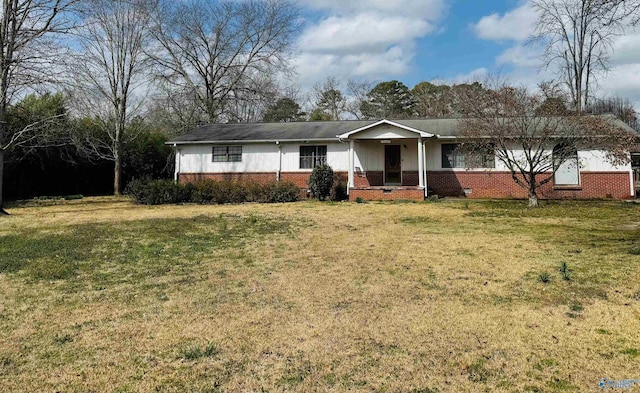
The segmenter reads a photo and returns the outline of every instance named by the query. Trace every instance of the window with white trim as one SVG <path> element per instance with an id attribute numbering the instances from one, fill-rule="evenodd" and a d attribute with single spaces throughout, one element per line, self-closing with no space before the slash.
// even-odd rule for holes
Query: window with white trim
<path id="1" fill-rule="evenodd" d="M 462 151 L 459 143 L 446 143 L 441 145 L 442 168 L 495 168 L 495 153 L 492 148 L 485 153 L 470 153 Z"/>
<path id="2" fill-rule="evenodd" d="M 318 166 L 326 164 L 327 160 L 327 145 L 312 145 L 310 146 L 300 146 L 300 169 L 312 169 Z"/>
<path id="3" fill-rule="evenodd" d="M 580 183 L 579 163 L 577 151 L 576 149 L 562 144 L 558 144 L 553 148 L 554 176 L 554 185 L 564 186 L 579 185 Z"/>
<path id="4" fill-rule="evenodd" d="M 242 162 L 242 146 L 214 146 L 212 151 L 213 155 L 213 162 Z"/>

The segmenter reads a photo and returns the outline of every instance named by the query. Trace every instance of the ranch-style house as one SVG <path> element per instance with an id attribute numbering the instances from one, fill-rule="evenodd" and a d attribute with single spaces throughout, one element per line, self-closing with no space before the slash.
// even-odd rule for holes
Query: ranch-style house
<path id="1" fill-rule="evenodd" d="M 168 143 L 176 149 L 175 180 L 183 183 L 206 179 L 244 180 L 257 182 L 286 181 L 295 183 L 306 194 L 311 171 L 318 165 L 327 164 L 347 182 L 349 199 L 382 200 L 406 199 L 421 200 L 430 195 L 449 196 L 465 196 L 471 198 L 527 198 L 526 191 L 515 183 L 506 167 L 492 154 L 471 157 L 456 148 L 460 142 L 458 131 L 458 119 L 387 120 L 377 121 L 343 121 L 204 125 Z M 562 163 L 555 174 L 553 180 L 542 187 L 539 197 L 549 199 L 572 198 L 580 199 L 603 198 L 626 199 L 635 197 L 634 176 L 631 164 L 615 167 L 607 162 L 601 150 L 576 151 L 575 157 Z"/>

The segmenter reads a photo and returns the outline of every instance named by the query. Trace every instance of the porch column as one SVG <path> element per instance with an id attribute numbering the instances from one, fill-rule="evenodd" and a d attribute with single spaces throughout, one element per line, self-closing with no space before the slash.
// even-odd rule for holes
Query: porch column
<path id="1" fill-rule="evenodd" d="M 348 184 L 347 191 L 348 195 L 349 193 L 350 188 L 355 187 L 354 175 L 355 157 L 355 144 L 354 140 L 350 140 L 349 145 L 349 161 Z"/>
<path id="2" fill-rule="evenodd" d="M 422 137 L 418 137 L 418 160 L 419 182 L 419 187 L 424 188 L 425 186 L 424 160 L 424 156 L 423 141 Z"/>

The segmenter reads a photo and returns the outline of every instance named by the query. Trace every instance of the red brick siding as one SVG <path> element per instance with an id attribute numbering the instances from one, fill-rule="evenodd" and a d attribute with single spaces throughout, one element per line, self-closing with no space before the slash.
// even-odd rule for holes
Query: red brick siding
<path id="1" fill-rule="evenodd" d="M 466 196 L 473 198 L 527 198 L 527 192 L 515 183 L 508 172 L 434 171 L 428 171 L 427 176 L 428 187 L 440 196 L 464 196 L 464 189 L 470 189 L 471 193 Z M 546 184 L 540 190 L 539 197 L 551 199 L 571 198 L 576 199 L 604 198 L 627 199 L 631 197 L 630 182 L 630 174 L 625 172 L 581 172 L 581 187 L 569 189 L 554 188 L 552 182 Z M 261 172 L 259 173 L 183 173 L 178 177 L 181 184 L 205 179 L 258 182 L 262 184 L 275 181 L 276 172 Z M 398 189 L 386 194 L 380 189 L 371 190 L 350 190 L 350 200 L 360 197 L 364 199 L 379 200 L 408 199 L 420 199 L 424 196 L 421 190 L 410 190 Z M 281 179 L 296 184 L 301 190 L 301 195 L 306 195 L 310 172 L 281 172 Z M 354 174 L 356 188 L 365 188 L 382 185 L 383 172 L 367 172 L 366 178 Z M 417 184 L 417 172 L 403 172 L 403 178 L 405 185 Z M 336 172 L 345 182 L 348 176 L 346 172 Z"/>
<path id="2" fill-rule="evenodd" d="M 385 193 L 383 189 L 350 189 L 349 201 L 354 201 L 358 198 L 365 200 L 413 200 L 420 201 L 424 200 L 424 190 L 418 189 L 412 189 L 392 188 L 391 192 Z"/>
<path id="3" fill-rule="evenodd" d="M 417 171 L 403 171 L 402 174 L 402 185 L 405 186 L 418 186 L 419 182 L 419 172 Z"/>
<path id="4" fill-rule="evenodd" d="M 384 186 L 384 171 L 368 171 L 364 174 L 359 175 L 356 173 L 354 173 L 355 178 L 355 182 L 356 188 L 374 187 L 379 186 Z M 418 171 L 403 171 L 402 176 L 402 186 L 416 186 L 419 184 Z"/>
<path id="5" fill-rule="evenodd" d="M 263 184 L 276 181 L 276 172 L 257 172 L 253 173 L 179 173 L 179 182 L 182 184 L 200 181 L 209 179 L 218 181 L 222 180 L 235 181 L 248 181 Z"/>
<path id="6" fill-rule="evenodd" d="M 366 171 L 368 172 L 358 175 L 358 173 L 354 173 L 354 180 L 356 188 L 361 188 L 373 186 L 380 186 L 384 185 L 383 175 L 383 171 Z"/>
<path id="7" fill-rule="evenodd" d="M 524 189 L 517 185 L 508 172 L 481 172 L 441 171 L 441 172 L 427 172 L 428 187 L 441 196 L 459 196 L 464 195 L 464 189 L 471 189 L 471 193 L 466 196 L 473 198 L 527 198 L 527 193 Z M 541 187 L 538 197 L 552 199 L 572 198 L 577 199 L 606 198 L 625 199 L 630 198 L 630 174 L 623 172 L 581 172 L 581 187 L 568 189 L 554 188 L 552 181 Z"/>
<path id="8" fill-rule="evenodd" d="M 261 184 L 266 184 L 277 180 L 277 172 L 255 172 L 253 173 L 183 173 L 179 174 L 179 182 L 183 184 L 208 179 L 217 180 L 242 181 L 255 182 Z M 281 172 L 281 181 L 293 183 L 301 189 L 301 196 L 306 197 L 308 188 L 308 182 L 311 172 Z M 342 181 L 347 182 L 348 172 L 334 172 Z"/>

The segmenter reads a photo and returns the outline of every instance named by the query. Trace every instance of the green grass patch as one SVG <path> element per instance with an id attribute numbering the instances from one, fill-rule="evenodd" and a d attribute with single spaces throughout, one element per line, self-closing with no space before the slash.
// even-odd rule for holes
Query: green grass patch
<path id="1" fill-rule="evenodd" d="M 179 358 L 189 361 L 197 360 L 203 358 L 210 358 L 217 355 L 221 352 L 214 343 L 210 343 L 203 347 L 196 345 L 191 346 L 187 348 L 180 350 L 179 354 Z"/>

